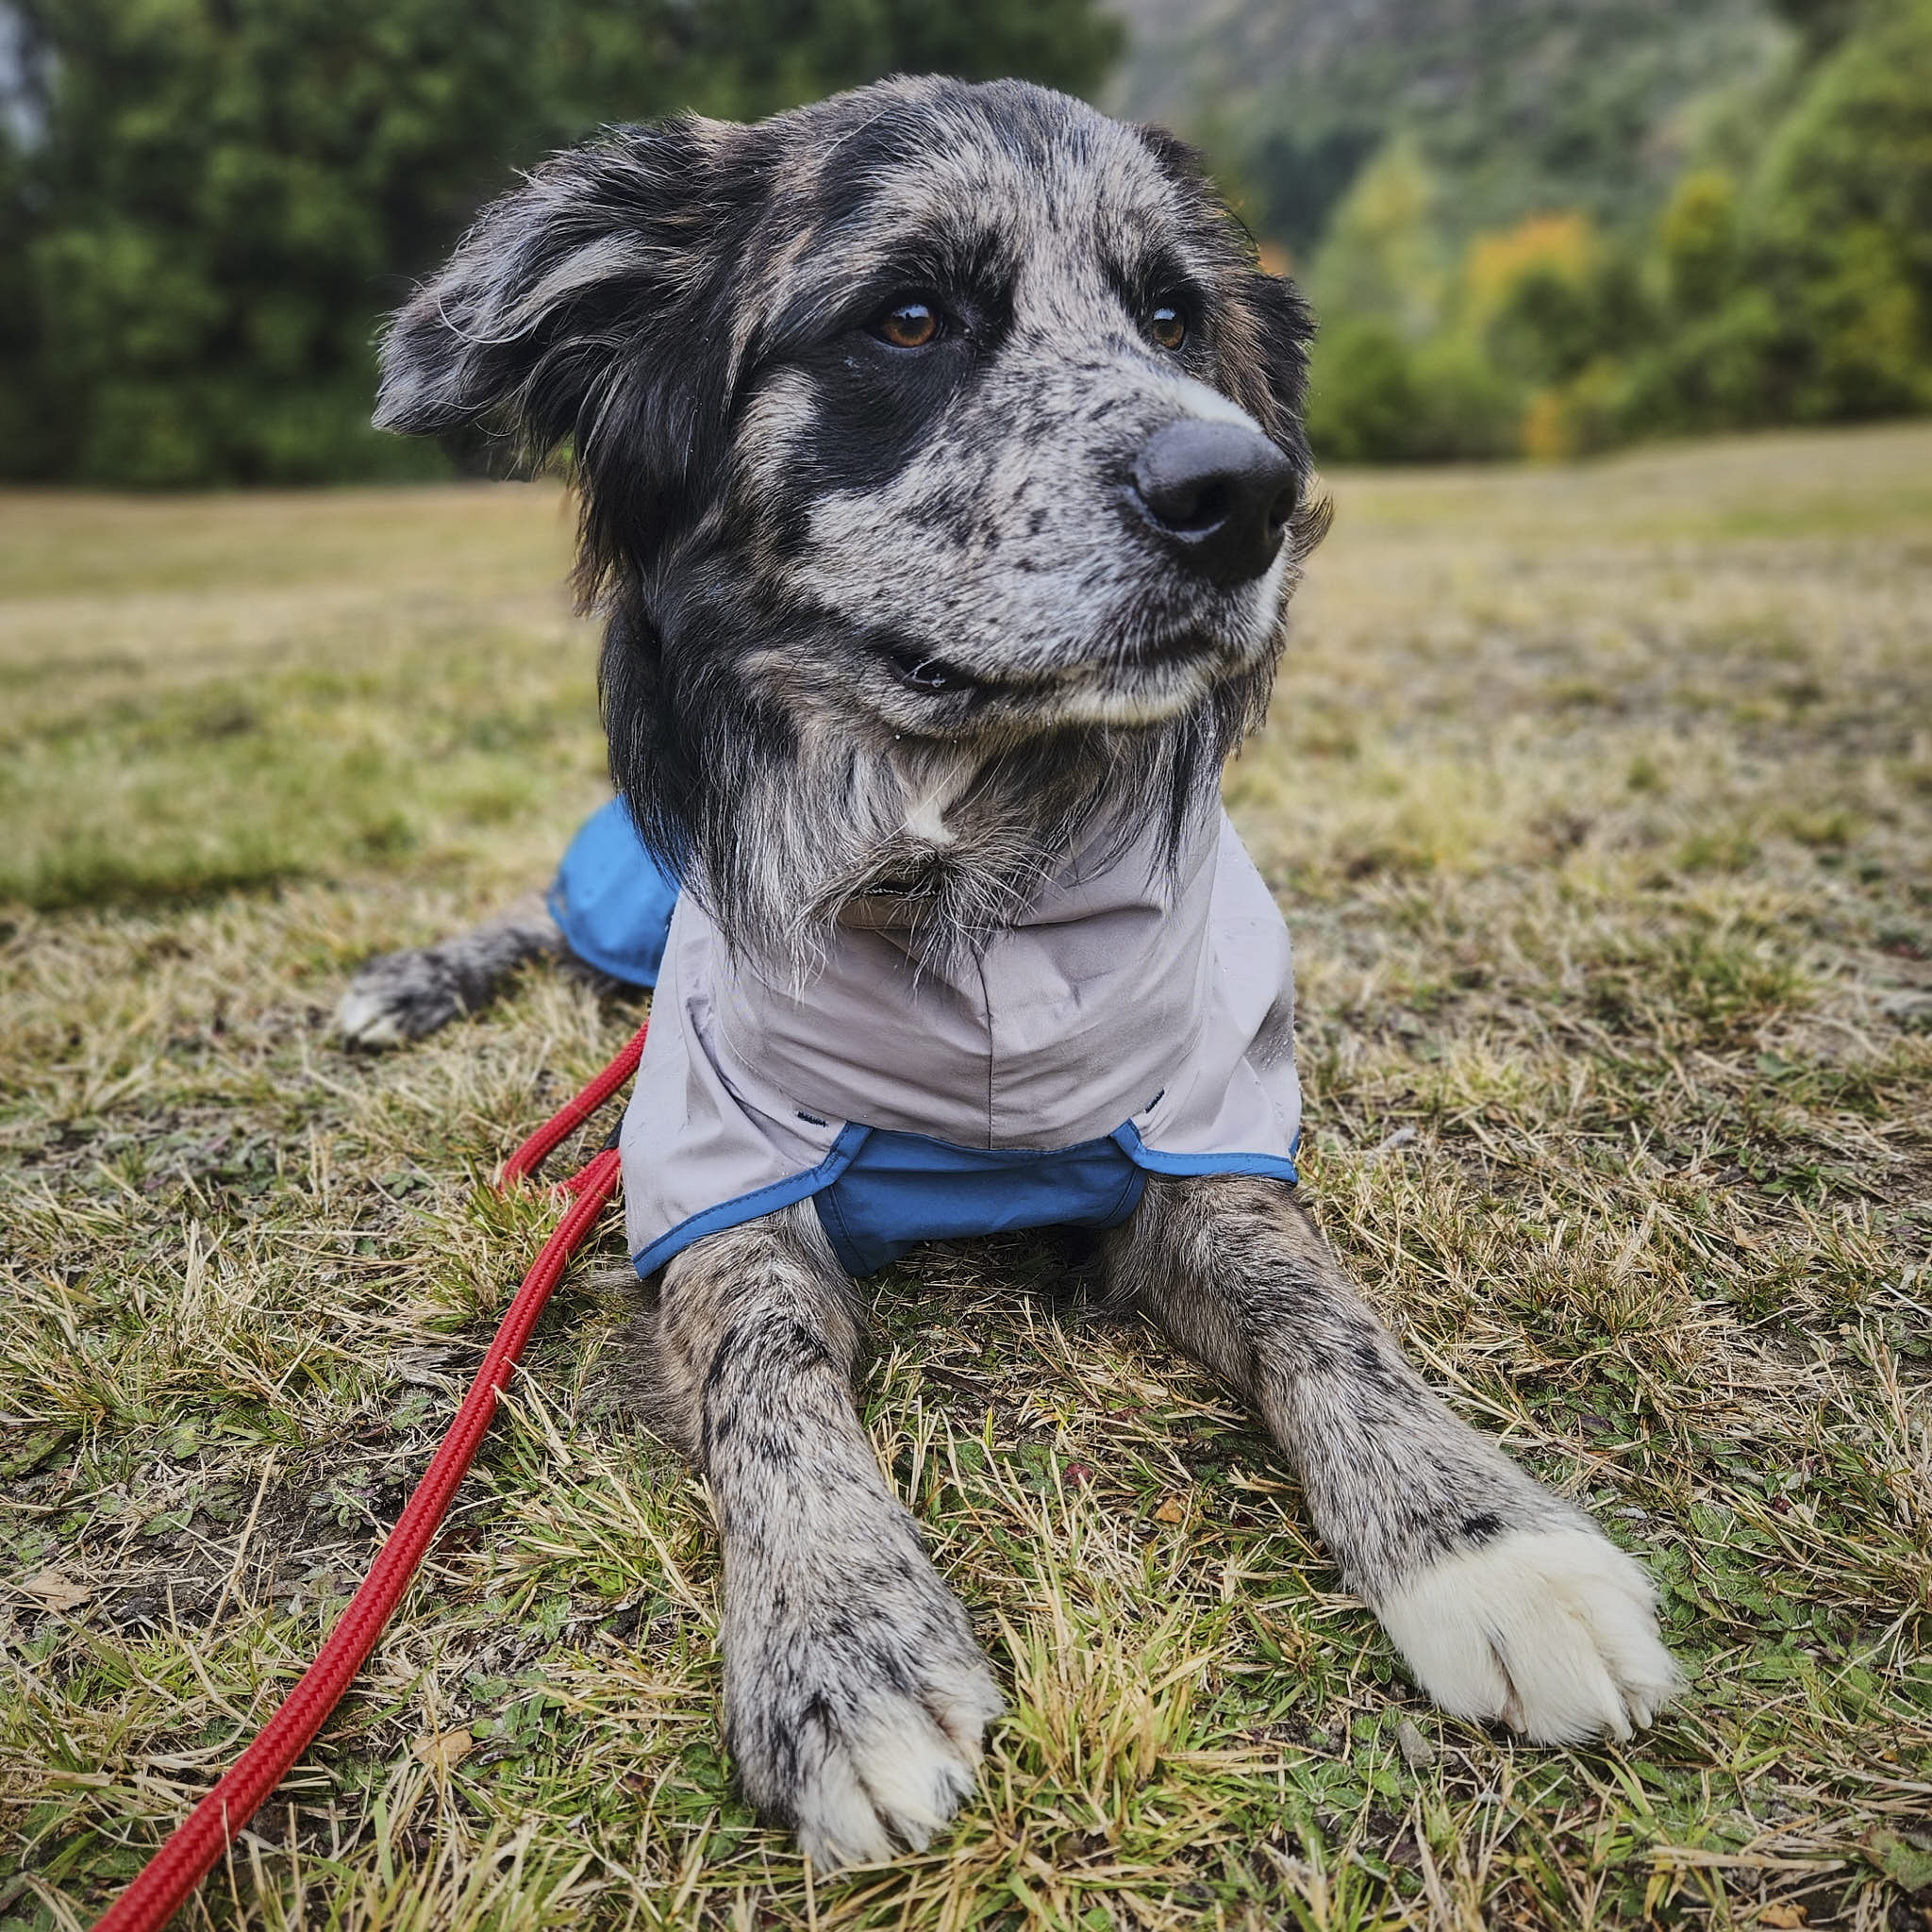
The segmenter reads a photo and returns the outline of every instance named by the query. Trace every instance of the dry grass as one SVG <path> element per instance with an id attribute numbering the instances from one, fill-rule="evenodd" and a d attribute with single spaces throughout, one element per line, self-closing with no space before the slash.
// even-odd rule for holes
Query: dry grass
<path id="1" fill-rule="evenodd" d="M 1011 1697 L 974 1804 L 926 1856 L 819 1885 L 736 1802 L 716 1742 L 715 1557 L 701 1490 L 627 1415 L 640 1292 L 611 1235 L 565 1285 L 450 1528 L 357 1691 L 192 1910 L 192 1923 L 390 1932 L 551 1926 L 1581 1927 L 1642 1923 L 1924 1928 L 1932 1901 L 1932 1438 L 1926 1236 L 1932 1225 L 1932 432 L 1915 429 L 1720 444 L 1573 470 L 1345 476 L 1267 736 L 1230 775 L 1236 813 L 1290 908 L 1300 950 L 1313 1190 L 1372 1292 L 1461 1407 L 1654 1559 L 1694 1692 L 1629 1750 L 1534 1751 L 1431 1713 L 1307 1536 L 1293 1488 L 1242 1418 L 1147 1336 L 1092 1314 L 1050 1241 L 932 1250 L 880 1279 L 867 1411 L 881 1455 L 973 1612 Z M 0 1926 L 83 1924 L 239 1746 L 302 1665 L 423 1463 L 547 1218 L 480 1185 L 493 1158 L 616 1043 L 636 1014 L 560 976 L 530 975 L 499 1010 L 396 1058 L 344 1057 L 324 1017 L 358 956 L 437 933 L 541 873 L 599 786 L 589 638 L 563 612 L 564 526 L 547 491 L 428 491 L 164 502 L 15 497 L 0 516 L 0 685 L 5 694 L 0 1191 L 5 1194 Z"/>

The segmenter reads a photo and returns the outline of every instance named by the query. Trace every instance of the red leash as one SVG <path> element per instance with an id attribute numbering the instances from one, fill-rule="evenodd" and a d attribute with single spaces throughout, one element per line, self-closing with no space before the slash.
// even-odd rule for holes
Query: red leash
<path id="1" fill-rule="evenodd" d="M 175 1830 L 98 1923 L 94 1932 L 158 1932 L 219 1858 L 312 1740 L 368 1656 L 411 1580 L 492 1419 L 496 1403 L 554 1287 L 618 1187 L 619 1153 L 608 1146 L 563 1185 L 575 1198 L 523 1281 L 455 1421 L 372 1566 L 314 1661 L 243 1755 Z M 635 1073 L 647 1031 L 643 1027 L 590 1084 L 517 1149 L 503 1165 L 502 1187 L 527 1176 L 558 1143 L 591 1116 Z"/>

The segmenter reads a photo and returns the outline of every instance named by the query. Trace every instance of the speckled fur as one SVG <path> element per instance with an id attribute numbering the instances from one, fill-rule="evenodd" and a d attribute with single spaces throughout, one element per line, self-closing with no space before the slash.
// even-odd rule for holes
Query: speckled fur
<path id="1" fill-rule="evenodd" d="M 1133 1221 L 1105 1241 L 1105 1262 L 1115 1293 L 1146 1312 L 1182 1349 L 1239 1393 L 1261 1416 L 1300 1474 L 1315 1524 L 1351 1588 L 1373 1606 L 1422 1566 L 1515 1527 L 1577 1526 L 1588 1520 L 1521 1474 L 1493 1445 L 1457 1420 L 1420 1378 L 1361 1300 L 1289 1190 L 1273 1181 L 1239 1176 L 1151 1181 Z"/>
<path id="2" fill-rule="evenodd" d="M 1257 1411 L 1298 1472 L 1317 1529 L 1350 1586 L 1403 1637 L 1407 1605 L 1426 1580 L 1495 1548 L 1510 1553 L 1504 1574 L 1486 1591 L 1468 1635 L 1476 1666 L 1412 1641 L 1405 1646 L 1421 1682 L 1449 1709 L 1507 1724 L 1545 1741 L 1569 1741 L 1607 1732 L 1624 1738 L 1677 1689 L 1678 1672 L 1654 1633 L 1654 1591 L 1637 1565 L 1612 1546 L 1587 1515 L 1528 1478 L 1491 1443 L 1456 1417 L 1413 1370 L 1363 1303 L 1290 1189 L 1269 1179 L 1223 1175 L 1150 1181 L 1134 1217 L 1104 1241 L 1104 1262 L 1113 1293 L 1139 1308 Z M 1542 1574 L 1541 1550 L 1562 1577 L 1600 1572 L 1608 1588 L 1570 1592 Z M 1552 1646 L 1575 1651 L 1553 1685 L 1542 1682 Z M 1439 1621 L 1456 1621 L 1459 1607 L 1450 1599 L 1430 1609 Z"/>
<path id="3" fill-rule="evenodd" d="M 608 618 L 602 677 L 614 774 L 639 825 L 741 951 L 807 985 L 841 906 L 883 882 L 924 902 L 923 945 L 983 944 L 1084 838 L 1182 823 L 1265 704 L 1300 563 L 1324 525 L 1300 427 L 1309 317 L 1289 284 L 1266 275 L 1184 148 L 1036 88 L 920 80 L 886 83 L 747 128 L 692 120 L 624 131 L 549 162 L 491 208 L 389 331 L 379 421 L 404 430 L 489 437 L 532 459 L 567 445 L 584 506 L 579 585 Z M 725 1727 L 746 1793 L 828 1865 L 922 1844 L 966 1797 L 997 1694 L 966 1623 L 877 1469 L 851 1400 L 858 1308 L 808 1205 L 694 1241 L 665 1270 L 658 1324 L 657 1414 L 708 1478 L 724 1546 Z M 1642 1572 L 1577 1510 L 1532 1482 L 1430 1392 L 1363 1306 L 1284 1185 L 1225 1176 L 1154 1181 L 1105 1251 L 1111 1285 L 1255 1407 L 1301 1475 L 1316 1523 L 1349 1582 L 1383 1618 L 1421 1682 L 1450 1709 L 1553 1740 L 1629 1734 L 1676 1685 Z M 1162 427 L 1191 417 L 1258 427 L 1292 462 L 1299 502 L 1272 568 L 1229 589 L 1180 567 L 1126 501 L 1135 455 Z M 894 360 L 864 325 L 908 289 L 941 298 L 959 326 L 916 362 Z M 531 923 L 439 948 L 465 1005 L 488 963 L 548 942 Z M 1180 351 L 1158 348 L 1144 320 L 1163 291 L 1184 291 L 1191 325 Z M 415 983 L 392 959 L 358 1010 L 392 1039 L 419 1029 L 387 1012 L 383 990 Z M 908 661 L 947 667 L 942 690 L 903 675 Z"/>
<path id="4" fill-rule="evenodd" d="M 1310 322 L 1291 285 L 1263 272 L 1185 150 L 1037 88 L 919 80 L 890 82 L 747 127 L 692 120 L 630 130 L 555 158 L 484 214 L 447 267 L 399 314 L 385 341 L 379 423 L 420 432 L 489 436 L 528 458 L 568 443 L 584 505 L 580 587 L 608 616 L 602 679 L 615 776 L 646 836 L 714 912 L 730 943 L 807 978 L 842 903 L 878 879 L 917 883 L 934 949 L 980 940 L 1097 824 L 1177 816 L 1265 707 L 1289 593 L 1327 512 L 1306 489 L 1272 571 L 1230 589 L 1185 572 L 1124 502 L 1134 458 L 1157 427 L 1191 415 L 1257 425 L 1310 476 L 1299 419 Z M 863 324 L 905 289 L 942 291 L 960 320 L 941 348 L 915 364 L 867 338 Z M 1198 318 L 1178 353 L 1150 342 L 1140 311 L 1168 288 L 1188 289 Z M 908 690 L 894 655 L 943 661 L 963 680 L 949 695 Z M 920 806 L 939 783 L 949 794 L 943 830 Z"/>

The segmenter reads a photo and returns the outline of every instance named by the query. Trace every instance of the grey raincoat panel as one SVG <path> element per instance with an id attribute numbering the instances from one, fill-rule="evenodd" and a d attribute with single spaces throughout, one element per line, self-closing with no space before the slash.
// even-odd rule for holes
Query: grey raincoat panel
<path id="1" fill-rule="evenodd" d="M 1060 1219 L 1109 1224 L 1079 1211 L 976 1222 L 947 1198 L 947 1160 L 985 1180 L 989 1158 L 1022 1164 L 1037 1193 L 1048 1150 L 1101 1151 L 1143 1174 L 1263 1173 L 1292 1179 L 1301 1102 L 1293 1054 L 1291 941 L 1279 910 L 1219 805 L 1198 815 L 1174 869 L 1161 865 L 1153 831 L 1104 865 L 1077 858 L 991 942 L 939 968 L 915 960 L 903 902 L 865 899 L 846 910 L 821 970 L 802 991 L 782 987 L 729 955 L 713 922 L 691 895 L 679 896 L 670 922 L 643 1058 L 621 1136 L 627 1237 L 640 1272 L 649 1274 L 693 1240 L 841 1185 L 851 1190 L 889 1142 L 919 1154 L 918 1188 L 869 1193 L 864 1212 L 885 1214 L 893 1254 L 913 1239 Z"/>

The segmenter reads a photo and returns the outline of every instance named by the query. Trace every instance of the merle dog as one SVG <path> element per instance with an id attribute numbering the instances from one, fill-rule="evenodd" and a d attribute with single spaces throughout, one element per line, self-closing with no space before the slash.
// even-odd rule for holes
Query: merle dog
<path id="1" fill-rule="evenodd" d="M 1291 285 L 1269 275 L 1184 146 L 1033 86 L 897 79 L 743 127 L 692 118 L 619 131 L 553 159 L 490 208 L 386 335 L 378 422 L 397 430 L 497 438 L 530 461 L 565 451 L 582 501 L 580 589 L 608 620 L 601 677 L 615 780 L 644 842 L 685 884 L 653 1029 L 675 1058 L 661 1159 L 676 1164 L 685 1091 L 753 1162 L 733 1214 L 689 1214 L 663 1242 L 656 1366 L 666 1425 L 708 1476 L 724 1542 L 724 1716 L 745 1792 L 826 1865 L 920 1845 L 966 1798 L 998 1692 L 963 1614 L 876 1467 L 851 1399 L 860 1328 L 829 1174 L 861 1144 L 1075 1150 L 1109 1168 L 1101 1259 L 1113 1288 L 1254 1407 L 1294 1467 L 1332 1557 L 1441 1707 L 1552 1742 L 1631 1734 L 1677 1687 L 1641 1567 L 1454 1415 L 1403 1359 L 1304 1214 L 1291 1183 L 1292 1058 L 1285 935 L 1218 816 L 1220 765 L 1264 709 L 1298 566 L 1325 525 L 1299 421 L 1311 322 Z M 476 1004 L 508 965 L 562 941 L 536 901 L 475 933 L 365 968 L 342 1003 L 344 1033 L 372 1044 L 411 1037 Z M 830 1034 L 876 1009 L 881 1032 L 789 1083 L 785 1014 Z M 1016 946 L 1033 1034 L 1000 1038 L 990 964 Z M 943 1068 L 958 1013 L 983 1088 L 964 1111 Z M 1112 921 L 1081 974 L 1064 967 L 1079 905 Z M 1126 958 L 1141 989 L 1095 1032 L 1086 1017 Z M 1190 1102 L 1144 1096 L 1166 1056 L 1186 1066 Z M 842 1073 L 891 1063 L 893 1088 L 874 1108 Z M 1242 1005 L 1243 947 L 1264 956 L 1264 995 Z M 1252 1103 L 1247 1128 L 1206 1124 L 1231 1094 Z M 1020 1099 L 996 1120 L 995 1071 Z"/>

